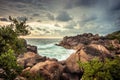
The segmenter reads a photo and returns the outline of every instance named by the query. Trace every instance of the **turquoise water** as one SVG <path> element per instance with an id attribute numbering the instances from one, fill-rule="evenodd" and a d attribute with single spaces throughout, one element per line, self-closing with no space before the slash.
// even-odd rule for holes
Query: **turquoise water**
<path id="1" fill-rule="evenodd" d="M 60 39 L 26 39 L 28 44 L 34 45 L 37 46 L 38 50 L 38 53 L 43 56 L 46 56 L 50 58 L 55 58 L 59 60 L 64 60 L 68 57 L 71 55 L 69 54 L 71 54 L 76 51 L 73 50 L 67 49 L 66 49 L 60 46 L 57 46 L 54 44 L 59 43 Z"/>

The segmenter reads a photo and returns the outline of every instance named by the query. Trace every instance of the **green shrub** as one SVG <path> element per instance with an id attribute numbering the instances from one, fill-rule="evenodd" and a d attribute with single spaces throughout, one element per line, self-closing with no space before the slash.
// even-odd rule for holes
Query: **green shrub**
<path id="1" fill-rule="evenodd" d="M 29 80 L 44 80 L 44 78 L 39 75 L 37 75 L 34 77 L 29 76 L 28 79 Z"/>
<path id="2" fill-rule="evenodd" d="M 109 39 L 115 39 L 119 40 L 119 44 L 120 42 L 120 31 L 115 31 L 117 32 L 114 32 L 110 34 L 109 33 L 106 37 Z"/>
<path id="3" fill-rule="evenodd" d="M 3 53 L 8 51 L 10 49 L 14 50 L 15 53 L 18 54 L 22 53 L 26 51 L 26 48 L 24 39 L 20 39 L 18 38 L 16 33 L 12 30 L 13 29 L 7 26 L 8 27 L 3 26 L 5 27 L 1 27 L 0 30 L 0 55 L 3 51 Z"/>
<path id="4" fill-rule="evenodd" d="M 16 58 L 14 54 L 13 50 L 8 50 L 8 52 L 6 52 L 2 54 L 1 53 L 0 60 L 0 68 L 2 68 L 5 72 L 6 73 L 2 76 L 0 76 L 6 80 L 14 80 L 15 79 L 17 75 L 21 73 L 22 67 L 17 64 Z"/>
<path id="5" fill-rule="evenodd" d="M 44 80 L 44 78 L 40 75 L 38 74 L 34 76 L 28 72 L 27 71 L 24 75 L 24 77 L 28 80 Z"/>
<path id="6" fill-rule="evenodd" d="M 83 63 L 79 62 L 80 68 L 81 66 L 84 70 L 83 77 L 82 75 L 82 80 L 120 80 L 120 76 L 119 78 L 120 74 L 120 58 L 116 58 L 113 60 L 107 59 L 103 62 L 102 62 L 97 59 L 95 59 L 89 62 L 85 63 Z"/>

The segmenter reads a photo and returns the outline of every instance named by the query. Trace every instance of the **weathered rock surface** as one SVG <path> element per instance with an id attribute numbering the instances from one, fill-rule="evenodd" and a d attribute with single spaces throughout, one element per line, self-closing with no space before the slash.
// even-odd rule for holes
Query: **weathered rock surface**
<path id="1" fill-rule="evenodd" d="M 57 62 L 55 61 L 50 61 L 48 60 L 44 62 L 40 62 L 32 67 L 30 70 L 30 73 L 35 75 L 38 74 L 42 75 L 45 79 L 45 80 L 49 80 L 47 79 L 52 80 L 60 80 L 60 77 L 63 71 L 63 66 Z"/>
<path id="2" fill-rule="evenodd" d="M 66 37 L 60 42 L 61 43 L 56 45 L 61 46 L 62 46 L 69 49 L 73 49 L 77 50 L 76 52 L 72 54 L 64 61 L 59 61 L 56 59 L 52 59 L 45 57 L 39 56 L 41 55 L 36 54 L 37 52 L 37 48 L 34 46 L 29 45 L 27 46 L 28 52 L 23 55 L 19 57 L 18 58 L 17 60 L 20 65 L 24 66 L 24 69 L 21 75 L 24 75 L 26 71 L 27 72 L 31 72 L 30 73 L 32 76 L 39 75 L 43 76 L 45 79 L 46 80 L 80 80 L 80 77 L 81 79 L 83 73 L 83 69 L 78 65 L 78 61 L 85 62 L 91 61 L 93 58 L 97 58 L 102 61 L 104 61 L 105 58 L 113 58 L 115 54 L 120 55 L 120 45 L 118 40 L 114 39 L 115 40 L 110 40 L 105 37 L 99 36 L 98 34 L 94 35 L 90 33 L 86 33 L 84 34 L 71 37 Z"/>
<path id="3" fill-rule="evenodd" d="M 104 36 L 100 36 L 97 34 L 94 35 L 90 33 L 85 33 L 80 35 L 68 37 L 67 36 L 63 38 L 63 40 L 57 45 L 62 46 L 69 49 L 76 49 L 77 50 L 82 47 L 86 45 L 93 44 L 103 45 L 104 47 L 108 49 L 110 53 L 115 54 L 120 54 L 119 52 L 120 46 L 119 42 L 120 44 L 119 40 L 115 39 L 112 40 L 107 38 L 106 36 L 102 37 Z"/>
<path id="4" fill-rule="evenodd" d="M 61 66 L 63 65 L 59 63 L 56 59 L 52 59 L 44 57 L 41 56 L 35 53 L 31 52 L 28 52 L 24 54 L 24 55 L 20 57 L 19 56 L 17 60 L 20 65 L 24 66 L 24 70 L 23 70 L 21 75 L 23 76 L 27 73 L 26 72 L 32 73 L 31 74 L 33 77 L 39 74 L 40 75 L 44 77 L 45 79 L 46 80 L 60 80 L 60 78 L 64 68 L 64 66 Z"/>
<path id="5" fill-rule="evenodd" d="M 82 68 L 80 68 L 79 64 L 78 66 L 78 61 L 85 62 L 92 60 L 94 58 L 100 58 L 98 59 L 103 60 L 108 57 L 108 58 L 112 58 L 113 57 L 110 53 L 104 46 L 95 44 L 89 44 L 91 45 L 87 45 L 81 48 L 75 53 L 71 54 L 70 57 L 67 58 L 65 62 L 66 67 L 65 72 L 63 76 L 66 78 L 67 78 L 67 76 L 72 74 L 78 79 L 74 79 L 77 80 L 79 79 L 77 78 L 81 78 L 79 76 L 81 75 L 82 75 L 83 71 Z M 75 73 L 76 75 L 74 75 Z M 78 75 L 79 75 L 78 77 L 77 75 Z"/>
<path id="6" fill-rule="evenodd" d="M 28 52 L 23 55 L 24 56 L 18 57 L 17 61 L 20 65 L 24 66 L 24 68 L 28 67 L 32 67 L 33 66 L 39 62 L 45 61 L 46 59 L 46 57 L 43 57 L 35 53 L 31 52 Z"/>
<path id="7" fill-rule="evenodd" d="M 14 79 L 17 80 L 27 80 L 27 79 L 21 76 L 18 76 Z"/>
<path id="8" fill-rule="evenodd" d="M 32 52 L 37 53 L 37 46 L 35 46 L 28 44 L 27 47 L 27 52 Z"/>

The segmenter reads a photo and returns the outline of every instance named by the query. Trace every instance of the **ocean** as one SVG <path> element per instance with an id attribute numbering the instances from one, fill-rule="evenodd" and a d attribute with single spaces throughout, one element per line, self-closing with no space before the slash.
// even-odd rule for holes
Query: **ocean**
<path id="1" fill-rule="evenodd" d="M 59 61 L 67 59 L 70 55 L 71 54 L 75 52 L 75 50 L 70 49 L 66 49 L 60 46 L 58 46 L 54 45 L 58 43 L 62 40 L 58 39 L 26 39 L 28 44 L 34 45 L 37 46 L 38 52 L 39 55 L 44 56 L 51 58 L 55 58 L 59 60 Z"/>

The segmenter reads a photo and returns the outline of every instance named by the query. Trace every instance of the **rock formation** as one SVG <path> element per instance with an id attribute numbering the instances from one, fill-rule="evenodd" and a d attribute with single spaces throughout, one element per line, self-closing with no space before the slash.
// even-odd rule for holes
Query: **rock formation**
<path id="1" fill-rule="evenodd" d="M 109 39 L 108 37 L 104 36 L 100 36 L 97 34 L 94 35 L 90 33 L 85 33 L 80 35 L 68 37 L 67 36 L 63 38 L 63 40 L 57 45 L 62 46 L 65 48 L 70 49 L 76 49 L 77 50 L 82 47 L 90 44 L 96 44 L 104 46 L 104 47 L 110 51 L 110 53 L 115 54 L 120 54 L 119 51 L 120 47 L 119 40 L 115 39 Z"/>
<path id="2" fill-rule="evenodd" d="M 97 58 L 101 61 L 104 61 L 105 58 L 114 58 L 115 55 L 120 55 L 120 47 L 119 40 L 115 39 L 112 40 L 107 38 L 108 37 L 99 36 L 98 34 L 94 35 L 90 33 L 85 33 L 85 34 L 69 37 L 64 37 L 64 39 L 58 44 L 56 45 L 61 46 L 62 46 L 69 49 L 73 49 L 77 50 L 76 52 L 72 54 L 64 61 L 59 61 L 56 59 L 52 59 L 38 55 L 37 52 L 37 47 L 29 45 L 27 47 L 27 53 L 21 56 L 19 56 L 17 60 L 20 65 L 24 66 L 24 69 L 20 77 L 21 78 L 25 77 L 24 76 L 27 71 L 28 72 L 33 76 L 37 75 L 41 75 L 46 80 L 80 80 L 80 77 L 81 79 L 83 73 L 83 69 L 78 65 L 78 61 L 85 62 L 91 61 L 93 58 Z M 22 75 L 23 77 L 21 77 Z"/>

